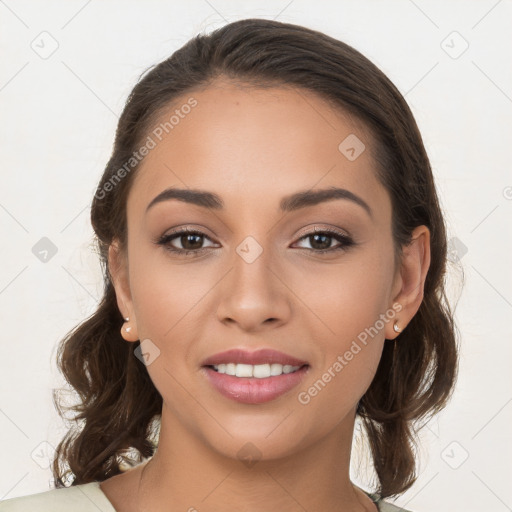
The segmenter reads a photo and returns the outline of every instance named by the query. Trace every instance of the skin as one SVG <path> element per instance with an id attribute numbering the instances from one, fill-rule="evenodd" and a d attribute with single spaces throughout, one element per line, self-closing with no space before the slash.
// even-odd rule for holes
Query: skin
<path id="1" fill-rule="evenodd" d="M 137 497 L 142 465 L 102 482 L 101 487 L 118 512 L 191 510 L 292 511 L 314 510 L 351 512 L 377 510 L 369 498 L 349 480 L 349 465 L 356 406 L 375 375 L 385 340 L 394 340 L 393 320 L 403 329 L 418 310 L 430 261 L 429 232 L 425 226 L 417 227 L 400 263 L 395 261 L 391 231 L 391 202 L 386 190 L 377 179 L 371 153 L 372 138 L 363 126 L 313 93 L 286 88 L 258 89 L 220 80 L 204 89 L 186 95 L 162 116 L 163 121 L 192 95 L 199 104 L 145 157 L 135 177 L 127 202 L 128 240 L 127 253 L 120 251 L 115 241 L 110 248 L 109 262 L 121 313 L 130 319 L 121 331 L 127 343 L 149 338 L 161 352 L 146 369 L 164 401 L 158 450 L 145 470 L 141 496 Z M 270 347 L 308 361 L 310 369 L 300 386 L 272 401 L 259 405 L 242 404 L 221 396 L 204 377 L 201 366 L 205 358 L 223 350 L 242 347 L 251 350 Z M 298 401 L 298 393 L 312 386 L 361 333 L 397 302 L 403 308 L 306 406 Z M 298 191 L 331 187 L 346 188 L 370 205 L 372 214 L 350 200 L 333 200 L 284 214 L 279 211 L 280 198 Z M 153 241 L 175 227 L 189 226 L 206 234 L 195 247 L 209 247 L 200 257 L 178 256 Z M 214 211 L 175 200 L 164 201 L 145 211 L 152 199 L 168 187 L 195 188 L 216 193 L 224 200 L 224 209 Z M 351 235 L 356 245 L 324 255 L 313 253 L 319 246 L 309 235 L 316 229 L 335 227 Z M 341 141 L 354 132 L 367 148 L 355 161 L 350 161 L 337 149 Z M 235 250 L 247 236 L 252 236 L 264 250 L 254 262 L 248 264 Z M 236 453 L 249 441 L 257 448 L 259 459 L 249 468 Z M 188 241 L 178 236 L 171 243 L 179 249 Z M 341 243 L 333 237 L 330 248 Z"/>

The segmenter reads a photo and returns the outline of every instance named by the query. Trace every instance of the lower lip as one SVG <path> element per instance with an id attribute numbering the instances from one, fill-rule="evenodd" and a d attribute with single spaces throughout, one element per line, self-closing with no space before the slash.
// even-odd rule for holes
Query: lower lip
<path id="1" fill-rule="evenodd" d="M 207 378 L 212 386 L 224 396 L 235 401 L 248 404 L 261 404 L 275 399 L 297 386 L 304 377 L 310 367 L 306 365 L 294 372 L 266 378 L 256 378 L 238 377 L 218 372 L 209 367 L 203 367 Z"/>

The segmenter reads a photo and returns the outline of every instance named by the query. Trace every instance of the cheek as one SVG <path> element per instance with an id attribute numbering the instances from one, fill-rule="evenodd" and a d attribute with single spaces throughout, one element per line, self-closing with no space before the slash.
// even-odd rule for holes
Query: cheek
<path id="1" fill-rule="evenodd" d="M 325 318 L 334 334 L 330 333 L 316 338 L 315 362 L 312 366 L 310 375 L 298 391 L 297 400 L 304 412 L 303 418 L 306 423 L 311 421 L 309 428 L 314 430 L 314 417 L 322 417 L 323 428 L 327 431 L 348 415 L 355 407 L 370 385 L 375 375 L 381 357 L 384 341 L 384 323 L 381 316 L 384 312 L 382 305 L 374 296 L 362 294 L 349 295 L 339 292 L 325 311 Z"/>
<path id="2" fill-rule="evenodd" d="M 199 266 L 182 265 L 164 261 L 166 257 L 161 255 L 148 261 L 144 264 L 139 264 L 134 256 L 133 273 L 130 274 L 130 283 L 139 332 L 139 336 L 153 338 L 161 343 L 166 343 L 177 338 L 178 333 L 187 332 L 189 338 L 194 335 L 194 319 L 200 310 L 201 300 L 212 288 L 218 278 L 210 273 L 202 271 Z"/>
<path id="3" fill-rule="evenodd" d="M 140 247 L 134 249 L 131 255 L 130 285 L 137 324 L 139 339 L 150 339 L 159 349 L 159 359 L 147 368 L 157 388 L 164 381 L 166 386 L 180 386 L 170 378 L 166 370 L 182 382 L 189 378 L 188 372 L 198 369 L 198 347 L 201 340 L 207 341 L 211 335 L 211 322 L 217 305 L 212 302 L 213 292 L 219 283 L 219 278 L 229 270 L 229 266 L 221 268 L 206 261 L 179 260 L 170 256 L 161 248 L 147 248 Z"/>
<path id="4" fill-rule="evenodd" d="M 310 329 L 315 341 L 317 360 L 310 377 L 302 387 L 303 399 L 299 396 L 299 403 L 323 410 L 325 414 L 342 417 L 357 403 L 372 381 L 379 363 L 385 338 L 385 325 L 394 319 L 395 311 L 389 307 L 388 300 L 392 278 L 392 258 L 362 258 L 346 261 L 344 265 L 332 269 L 330 275 L 325 275 L 311 287 L 308 296 L 308 302 L 323 322 L 314 322 L 318 329 Z M 337 405 L 329 409 L 329 403 Z"/>
<path id="5" fill-rule="evenodd" d="M 327 335 L 329 341 L 326 348 L 331 350 L 343 349 L 344 345 L 366 329 L 371 328 L 390 305 L 388 301 L 392 283 L 393 262 L 391 258 L 374 257 L 371 253 L 365 254 L 361 252 L 348 255 L 340 264 L 319 268 L 314 271 L 306 271 L 299 276 L 294 284 L 294 290 L 320 322 L 318 326 L 322 335 Z M 315 276 L 305 282 L 303 275 Z M 383 326 L 380 321 L 376 328 L 381 330 Z"/>
<path id="6" fill-rule="evenodd" d="M 205 335 L 201 331 L 201 326 L 205 324 L 200 317 L 205 298 L 218 279 L 217 274 L 211 276 L 206 272 L 196 270 L 194 265 L 183 265 L 171 263 L 160 250 L 153 250 L 151 254 L 140 251 L 132 256 L 133 265 L 130 274 L 130 284 L 137 323 L 138 334 L 141 340 L 150 339 L 159 350 L 157 359 L 146 367 L 153 383 L 166 402 L 178 416 L 190 410 L 190 396 L 185 389 L 189 389 L 190 369 L 197 363 L 191 359 L 194 348 L 193 340 L 201 339 Z"/>

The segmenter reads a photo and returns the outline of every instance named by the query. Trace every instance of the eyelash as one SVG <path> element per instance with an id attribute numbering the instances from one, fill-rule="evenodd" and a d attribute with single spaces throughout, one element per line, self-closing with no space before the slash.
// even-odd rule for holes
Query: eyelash
<path id="1" fill-rule="evenodd" d="M 166 250 L 179 255 L 186 256 L 198 256 L 210 248 L 206 247 L 194 250 L 179 249 L 170 245 L 170 242 L 174 239 L 184 235 L 196 235 L 210 238 L 204 233 L 197 230 L 185 228 L 164 235 L 155 241 L 156 244 L 164 246 Z M 341 243 L 339 246 L 327 249 L 304 249 L 316 254 L 322 254 L 331 253 L 342 250 L 345 250 L 356 244 L 350 237 L 343 233 L 338 231 L 326 229 L 324 230 L 316 229 L 300 237 L 298 241 L 305 239 L 315 235 L 326 235 L 331 238 L 335 239 Z"/>

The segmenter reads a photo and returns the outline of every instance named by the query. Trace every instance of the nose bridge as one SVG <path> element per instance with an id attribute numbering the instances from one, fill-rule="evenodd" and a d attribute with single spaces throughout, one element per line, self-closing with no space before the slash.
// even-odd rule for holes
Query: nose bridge
<path id="1" fill-rule="evenodd" d="M 245 210 L 238 212 L 238 226 L 232 228 L 233 241 L 238 244 L 233 244 L 234 252 L 232 261 L 234 278 L 251 281 L 253 280 L 260 281 L 265 284 L 272 273 L 269 268 L 276 265 L 277 261 L 274 254 L 278 248 L 273 246 L 272 239 L 275 234 L 275 230 L 270 229 L 274 220 L 273 216 L 266 216 L 265 210 L 258 209 L 256 204 L 249 204 Z"/>
<path id="2" fill-rule="evenodd" d="M 248 300 L 252 295 L 253 298 L 260 297 L 257 301 L 262 300 L 268 301 L 275 287 L 275 278 L 271 270 L 272 260 L 272 250 L 260 236 L 261 243 L 257 240 L 255 236 L 247 235 L 235 248 L 235 253 L 233 256 L 233 269 L 231 278 L 232 296 L 238 295 L 240 299 Z"/>
<path id="3" fill-rule="evenodd" d="M 220 321 L 230 320 L 240 324 L 244 329 L 253 329 L 269 319 L 276 321 L 285 321 L 291 312 L 285 287 L 276 276 L 275 259 L 271 248 L 265 247 L 267 238 L 263 234 L 254 236 L 248 234 L 235 248 L 232 261 L 232 268 L 222 289 L 217 315 Z M 260 237 L 261 243 L 255 237 Z"/>

